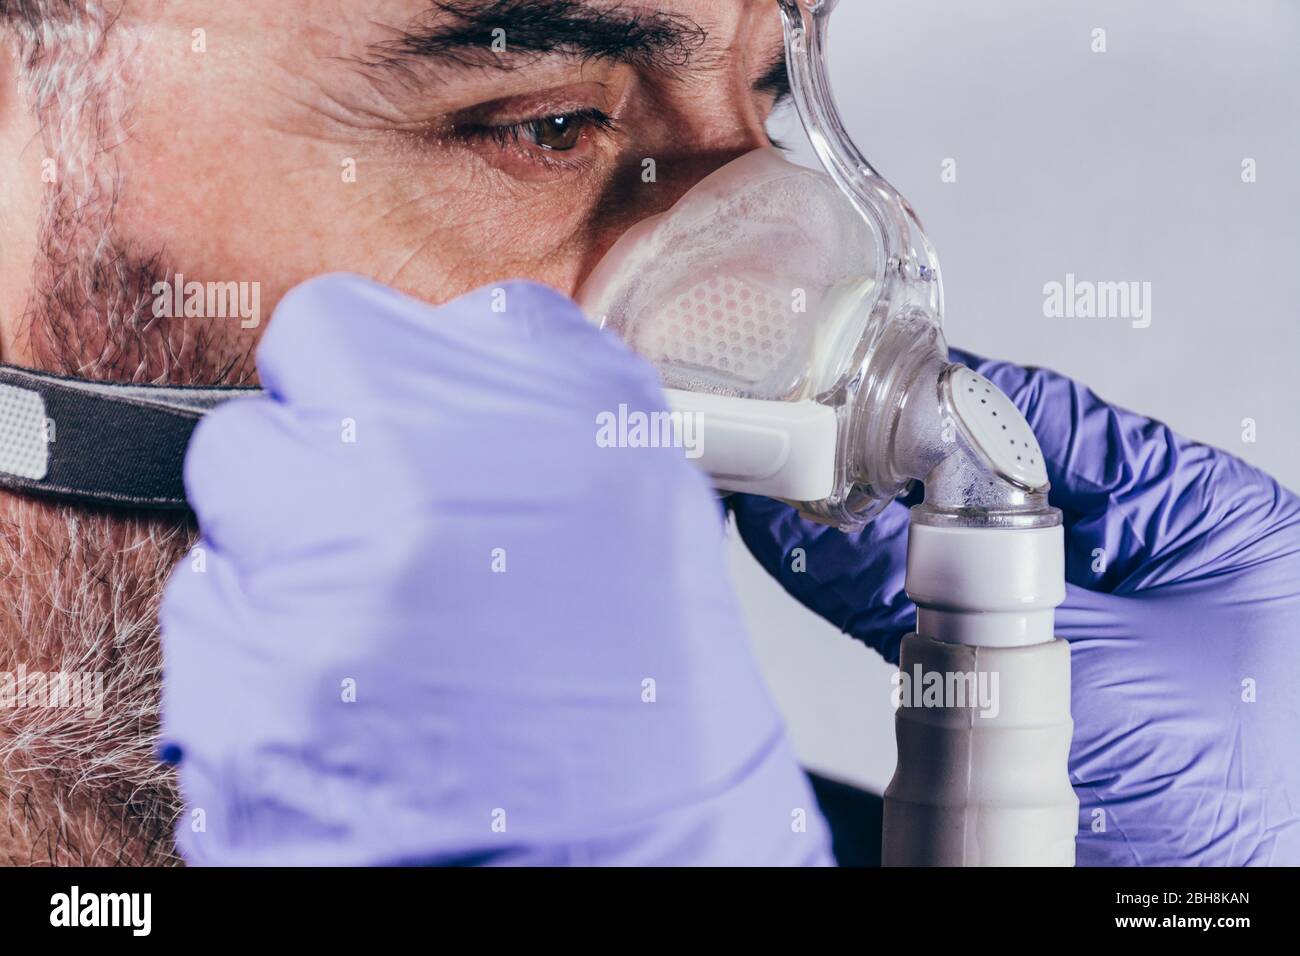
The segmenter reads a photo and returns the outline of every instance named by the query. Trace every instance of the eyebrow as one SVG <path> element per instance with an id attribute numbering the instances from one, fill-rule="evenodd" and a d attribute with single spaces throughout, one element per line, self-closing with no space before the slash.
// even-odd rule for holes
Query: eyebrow
<path id="1" fill-rule="evenodd" d="M 430 11 L 400 29 L 396 37 L 371 46 L 365 65 L 411 76 L 420 67 L 441 65 L 457 68 L 489 68 L 510 70 L 556 55 L 582 60 L 602 59 L 665 72 L 684 70 L 707 41 L 707 31 L 688 16 L 632 7 L 622 2 L 599 6 L 587 0 L 434 0 Z"/>

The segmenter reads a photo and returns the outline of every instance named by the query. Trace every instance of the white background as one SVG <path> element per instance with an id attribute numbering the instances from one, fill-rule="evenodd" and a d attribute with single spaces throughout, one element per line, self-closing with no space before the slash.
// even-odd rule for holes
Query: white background
<path id="1" fill-rule="evenodd" d="M 1059 370 L 1083 381 L 1112 403 L 1142 412 L 1261 466 L 1294 490 L 1300 488 L 1300 146 L 1300 2 L 1237 2 L 966 2 L 962 0 L 842 0 L 832 25 L 832 70 L 842 112 L 864 156 L 912 202 L 939 254 L 945 280 L 948 341 L 981 354 Z M 794 603 L 755 565 L 733 533 L 733 567 L 757 650 L 807 766 L 880 792 L 893 772 L 894 755 L 889 665 Z M 1137 330 L 1124 319 L 1050 319 L 1043 317 L 1043 285 L 1067 274 L 1098 281 L 1151 282 L 1151 327 Z M 774 121 L 772 132 L 812 163 L 792 114 Z M 1256 159 L 1258 182 L 1242 183 L 1242 160 Z M 957 182 L 940 181 L 944 159 L 957 160 Z M 1107 53 L 1091 52 L 1095 28 L 1105 29 Z M 1242 441 L 1245 418 L 1256 420 L 1257 442 Z"/>

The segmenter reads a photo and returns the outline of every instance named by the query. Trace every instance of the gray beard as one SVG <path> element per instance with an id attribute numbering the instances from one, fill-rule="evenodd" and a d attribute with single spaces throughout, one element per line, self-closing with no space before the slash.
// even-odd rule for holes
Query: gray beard
<path id="1" fill-rule="evenodd" d="M 149 864 L 175 861 L 171 830 L 180 808 L 173 774 L 154 758 L 162 662 L 156 611 L 168 572 L 192 545 L 193 527 L 174 516 L 153 517 L 59 505 L 0 494 L 0 673 L 93 674 L 103 681 L 103 710 L 90 715 L 81 707 L 31 705 L 0 707 L 0 860 L 15 864 Z M 149 277 L 156 260 L 132 257 L 113 239 L 113 196 L 100 179 L 89 184 L 88 195 L 64 184 L 48 202 L 29 305 L 21 327 L 38 367 L 80 377 L 143 382 L 184 377 L 184 360 L 196 358 L 195 346 L 175 348 L 172 330 L 152 323 L 146 306 Z M 188 374 L 213 373 L 199 362 Z"/>
<path id="2" fill-rule="evenodd" d="M 171 831 L 180 809 L 173 772 L 155 758 L 162 660 L 156 611 L 167 576 L 192 545 L 193 530 L 172 518 L 123 517 L 35 501 L 6 498 L 0 511 L 0 673 L 34 672 L 102 675 L 102 707 L 29 705 L 0 708 L 0 859 L 12 864 L 143 865 L 175 861 Z"/>
<path id="3" fill-rule="evenodd" d="M 103 711 L 90 717 L 80 707 L 0 707 L 0 862 L 97 865 L 175 863 L 172 829 L 180 809 L 174 774 L 155 759 L 161 668 L 157 612 L 166 578 L 194 543 L 193 523 L 175 516 L 84 509 L 0 494 L 0 672 L 93 673 L 103 675 Z M 122 178 L 111 151 L 94 148 L 100 137 L 58 136 L 89 124 L 51 115 L 44 129 L 53 154 L 70 157 L 46 204 L 27 308 L 18 331 L 38 368 L 85 378 L 160 384 L 239 384 L 251 378 L 250 346 L 233 343 L 203 320 L 161 319 L 152 316 L 152 283 L 174 274 L 161 253 L 145 253 L 119 236 L 113 221 Z"/>

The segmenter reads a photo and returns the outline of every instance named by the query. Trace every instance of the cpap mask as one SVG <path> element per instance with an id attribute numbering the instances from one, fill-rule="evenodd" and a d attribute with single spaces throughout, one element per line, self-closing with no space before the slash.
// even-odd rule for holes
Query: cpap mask
<path id="1" fill-rule="evenodd" d="M 584 310 L 658 367 L 674 412 L 698 417 L 704 432 L 700 462 L 720 489 L 786 499 L 810 519 L 856 531 L 916 479 L 923 479 L 952 457 L 966 460 L 955 472 L 996 476 L 996 484 L 945 482 L 952 505 L 1000 504 L 1010 511 L 1041 504 L 1047 478 L 1040 449 L 1022 415 L 986 380 L 961 366 L 950 365 L 941 329 L 941 292 L 937 266 L 917 222 L 899 196 L 865 164 L 851 186 L 860 202 L 854 203 L 830 176 L 791 164 L 773 149 L 762 149 L 739 158 L 702 181 L 667 212 L 641 222 L 619 240 L 595 270 L 577 297 Z"/>
<path id="2" fill-rule="evenodd" d="M 581 289 L 577 298 L 587 313 L 658 367 L 674 411 L 697 416 L 705 429 L 701 463 L 721 490 L 756 493 L 793 502 L 806 517 L 850 531 L 859 529 L 915 479 L 928 479 L 932 505 L 982 510 L 982 520 L 1034 524 L 1034 513 L 1045 519 L 1047 475 L 1040 449 L 1025 419 L 997 389 L 976 373 L 949 363 L 941 327 L 942 289 L 936 256 L 907 202 L 862 158 L 844 131 L 831 98 L 824 57 L 826 21 L 833 3 L 821 3 L 814 14 L 784 0 L 788 66 L 801 118 L 826 172 L 814 171 L 789 163 L 773 148 L 747 154 L 702 180 L 668 211 L 636 225 L 614 245 Z"/>
<path id="3" fill-rule="evenodd" d="M 834 104 L 826 64 L 828 22 L 836 0 L 779 0 L 785 28 L 787 63 L 799 116 L 824 170 L 797 167 L 770 148 L 748 153 L 704 179 L 667 211 L 635 225 L 606 254 L 577 296 L 587 314 L 657 366 L 673 412 L 695 417 L 698 463 L 721 490 L 783 498 L 808 518 L 849 532 L 859 530 L 916 479 L 925 485 L 925 501 L 911 511 L 906 590 L 917 606 L 917 629 L 901 644 L 900 681 L 938 675 L 948 686 L 999 686 L 995 707 L 944 699 L 936 706 L 918 690 L 897 710 L 898 767 L 885 795 L 884 863 L 907 865 L 1073 865 L 1077 804 L 1066 770 L 1071 734 L 1068 644 L 1053 637 L 1054 608 L 1064 599 L 1064 545 L 1060 513 L 1047 503 L 1048 475 L 1040 448 L 1024 416 L 990 380 L 949 360 L 941 328 L 943 297 L 936 255 L 907 202 L 865 161 L 847 135 Z"/>

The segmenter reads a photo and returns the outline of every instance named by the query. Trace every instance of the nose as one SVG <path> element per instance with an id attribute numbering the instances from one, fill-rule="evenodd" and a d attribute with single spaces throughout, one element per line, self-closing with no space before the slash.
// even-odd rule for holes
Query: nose
<path id="1" fill-rule="evenodd" d="M 707 143 L 627 160 L 611 179 L 597 207 L 600 211 L 590 224 L 590 233 L 576 289 L 582 284 L 621 235 L 638 222 L 667 210 L 699 182 L 718 169 L 747 153 L 771 145 L 764 133 L 737 138 L 725 144 Z"/>

